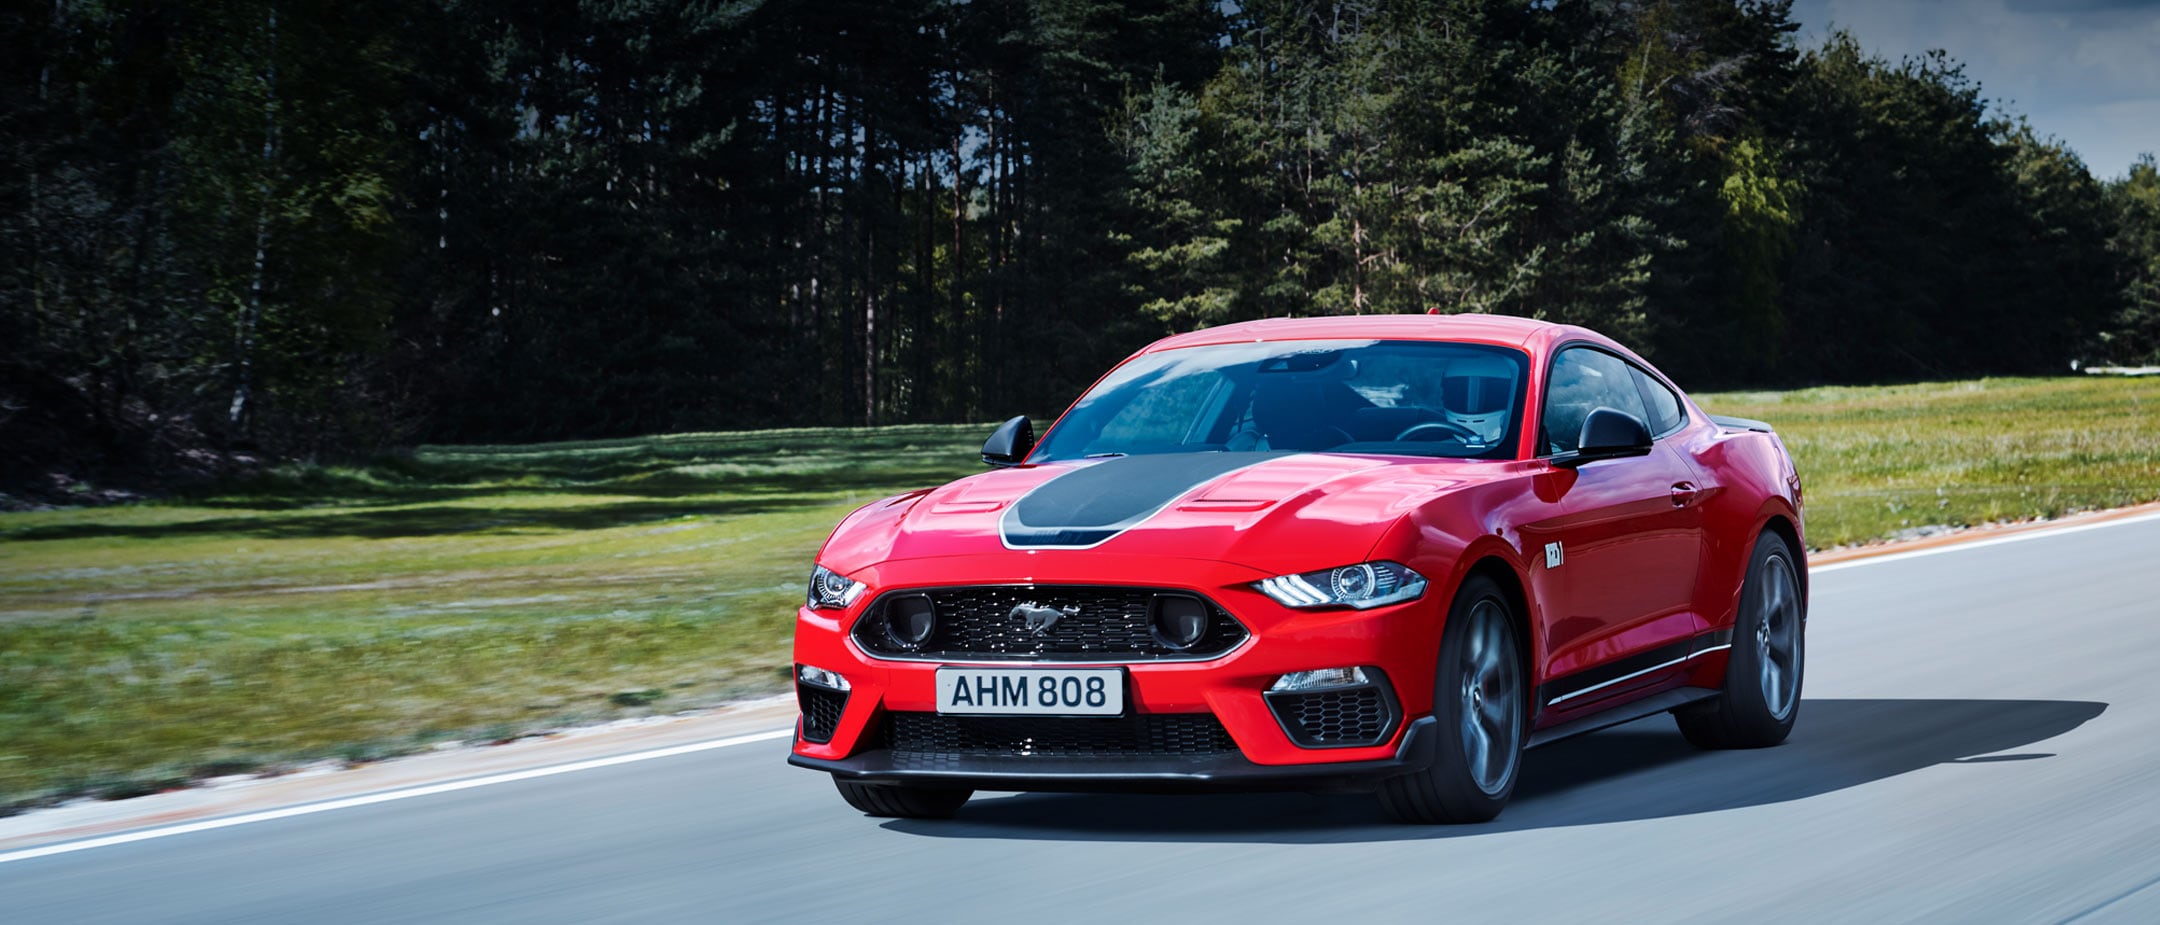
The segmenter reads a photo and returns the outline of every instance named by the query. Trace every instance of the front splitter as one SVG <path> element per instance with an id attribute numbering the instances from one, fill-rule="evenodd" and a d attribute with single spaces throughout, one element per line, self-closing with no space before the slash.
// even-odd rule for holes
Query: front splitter
<path id="1" fill-rule="evenodd" d="M 1381 780 L 1430 768 L 1437 745 L 1436 721 L 1428 716 L 1411 722 L 1393 759 L 1292 765 L 1259 765 L 1234 752 L 1215 755 L 1081 758 L 1058 756 L 984 756 L 895 752 L 885 749 L 868 750 L 842 759 L 819 759 L 790 754 L 789 763 L 852 781 L 997 791 L 1072 792 L 1316 791 L 1357 792 L 1374 790 Z"/>

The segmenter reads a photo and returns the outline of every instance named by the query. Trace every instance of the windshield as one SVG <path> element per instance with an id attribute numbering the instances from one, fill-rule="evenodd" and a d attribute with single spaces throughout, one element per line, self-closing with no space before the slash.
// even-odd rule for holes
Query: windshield
<path id="1" fill-rule="evenodd" d="M 1352 341 L 1330 340 L 1218 345 L 1178 349 L 1142 356 L 1119 368 L 1079 400 L 1030 458 L 1033 462 L 1101 456 L 1217 451 L 1310 451 L 1475 458 L 1513 458 L 1523 400 L 1526 358 L 1520 351 L 1484 345 L 1419 341 Z"/>

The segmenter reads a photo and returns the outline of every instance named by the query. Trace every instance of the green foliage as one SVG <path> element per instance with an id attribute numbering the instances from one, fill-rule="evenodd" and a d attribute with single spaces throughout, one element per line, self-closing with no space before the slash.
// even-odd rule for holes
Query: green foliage
<path id="1" fill-rule="evenodd" d="M 1208 187 L 1207 150 L 1200 140 L 1202 112 L 1193 94 L 1158 80 L 1144 97 L 1135 93 L 1127 98 L 1125 113 L 1113 129 L 1134 175 L 1132 202 L 1137 216 L 1146 223 L 1147 243 L 1137 243 L 1125 234 L 1119 241 L 1133 247 L 1130 258 L 1145 281 L 1133 287 L 1133 294 L 1145 298 L 1140 310 L 1173 330 L 1192 330 L 1229 320 L 1236 296 L 1234 272 L 1229 262 L 1232 239 L 1243 226 L 1242 219 L 1209 217 L 1200 204 L 1216 193 Z"/>
<path id="2" fill-rule="evenodd" d="M 1153 219 L 1131 257 L 1146 274 L 1144 311 L 1178 329 L 1242 318 L 1288 314 L 1454 311 L 1509 312 L 1600 324 L 1626 335 L 1642 330 L 1644 285 L 1658 236 L 1640 210 L 1641 144 L 1611 116 L 1620 102 L 1597 67 L 1572 55 L 1562 23 L 1512 3 L 1465 2 L 1417 4 L 1244 3 L 1231 18 L 1223 69 L 1195 95 L 1161 86 L 1129 105 L 1122 131 L 1138 209 Z"/>
<path id="3" fill-rule="evenodd" d="M 1956 63 L 1937 53 L 1892 64 L 1867 55 L 1842 32 L 1803 56 L 1785 102 L 1793 135 L 1780 173 L 1799 181 L 1790 250 L 1775 276 L 1785 334 L 1777 368 L 1783 377 L 1853 381 L 1985 373 L 2067 371 L 2093 330 L 2113 312 L 2119 293 L 2105 265 L 2105 227 L 2097 186 L 2069 153 L 2015 122 L 1990 119 L 1979 89 Z"/>
<path id="4" fill-rule="evenodd" d="M 1727 148 L 1728 171 L 1718 192 L 1726 207 L 1724 218 L 1725 252 L 1730 258 L 1732 306 L 1741 333 L 1740 350 L 1775 367 L 1787 327 L 1779 303 L 1779 273 L 1793 246 L 1793 230 L 1798 221 L 1796 201 L 1802 193 L 1801 183 L 1779 176 L 1778 164 L 1757 139 L 1741 139 Z"/>
<path id="5" fill-rule="evenodd" d="M 2115 230 L 2108 243 L 2108 251 L 2117 258 L 2125 303 L 2110 325 L 2100 334 L 2096 348 L 2099 358 L 2118 362 L 2160 364 L 2160 170 L 2150 152 L 2134 163 L 2125 175 L 2106 184 L 2105 193 Z"/>
<path id="6" fill-rule="evenodd" d="M 1694 385 L 1847 381 L 2033 372 L 2160 354 L 2150 165 L 2103 186 L 2067 150 L 1996 108 L 1947 56 L 1883 61 L 1842 33 L 1803 48 L 1784 0 L 1336 0 L 741 0 L 290 4 L 287 0 L 213 0 L 184 4 L 59 0 L 0 15 L 0 38 L 15 51 L 0 77 L 0 380 L 0 486 L 68 498 L 89 478 L 201 471 L 237 454 L 313 459 L 420 441 L 535 440 L 736 427 L 960 420 L 1054 411 L 1130 349 L 1169 331 L 1273 315 L 1428 311 L 1504 312 L 1588 325 L 1618 336 Z"/>

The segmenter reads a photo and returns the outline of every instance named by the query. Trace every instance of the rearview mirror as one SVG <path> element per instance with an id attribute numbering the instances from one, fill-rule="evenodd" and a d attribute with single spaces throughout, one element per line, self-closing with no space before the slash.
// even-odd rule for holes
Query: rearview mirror
<path id="1" fill-rule="evenodd" d="M 1634 415 L 1607 407 L 1601 407 L 1594 410 L 1584 419 L 1576 452 L 1557 455 L 1551 461 L 1557 466 L 1572 467 L 1596 460 L 1647 455 L 1652 449 L 1652 438 L 1645 423 Z"/>
<path id="2" fill-rule="evenodd" d="M 1002 423 L 984 443 L 981 454 L 984 463 L 993 467 L 1009 467 L 1019 465 L 1035 445 L 1035 437 L 1030 419 L 1024 415 L 1012 418 Z"/>

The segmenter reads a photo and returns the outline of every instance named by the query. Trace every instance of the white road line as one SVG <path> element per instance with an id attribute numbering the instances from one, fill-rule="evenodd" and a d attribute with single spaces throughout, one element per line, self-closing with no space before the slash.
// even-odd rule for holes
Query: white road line
<path id="1" fill-rule="evenodd" d="M 135 842 L 440 794 L 687 754 L 789 737 L 793 736 L 792 727 L 539 768 L 362 795 L 247 814 L 129 832 L 14 851 L 0 855 L 0 864 Z"/>
<path id="2" fill-rule="evenodd" d="M 2037 528 L 2001 537 L 1949 543 L 1941 546 L 1857 559 L 1808 568 L 1811 575 L 1863 566 L 1882 564 L 1954 552 L 1978 549 L 2035 539 L 2055 537 L 2112 527 L 2151 522 L 2160 519 L 2160 511 L 2136 516 L 2101 522 Z"/>
<path id="3" fill-rule="evenodd" d="M 247 814 L 124 833 L 38 847 L 0 854 L 0 864 L 142 841 L 515 782 L 790 737 L 794 732 L 792 727 L 528 770 L 388 791 Z M 1996 538 L 1949 544 L 1938 547 L 1859 559 L 1810 568 L 1812 574 L 1904 560 L 2106 528 L 2160 520 L 2160 512 L 2121 519 L 2051 528 L 2040 528 Z"/>

